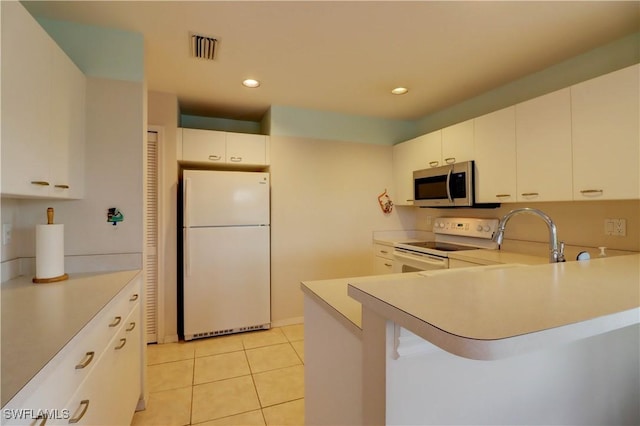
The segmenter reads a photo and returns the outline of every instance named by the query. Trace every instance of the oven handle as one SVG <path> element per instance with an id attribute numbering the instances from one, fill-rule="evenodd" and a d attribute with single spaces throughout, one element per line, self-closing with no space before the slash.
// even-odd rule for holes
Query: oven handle
<path id="1" fill-rule="evenodd" d="M 453 200 L 451 195 L 450 186 L 450 181 L 451 177 L 454 167 L 452 164 L 451 167 L 448 172 L 446 182 L 447 197 L 450 203 L 453 203 Z"/>
<path id="2" fill-rule="evenodd" d="M 396 250 L 393 253 L 396 258 L 400 259 L 411 260 L 417 260 L 436 266 L 441 266 L 446 263 L 445 259 L 436 256 L 432 256 L 427 254 L 406 254 L 400 251 Z"/>

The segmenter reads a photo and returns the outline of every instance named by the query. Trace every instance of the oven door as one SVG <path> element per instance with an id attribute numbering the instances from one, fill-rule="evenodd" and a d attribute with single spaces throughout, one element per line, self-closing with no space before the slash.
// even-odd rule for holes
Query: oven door
<path id="1" fill-rule="evenodd" d="M 398 273 L 416 272 L 423 271 L 441 269 L 448 269 L 448 258 L 436 256 L 428 254 L 415 252 L 399 248 L 395 248 L 393 253 L 394 257 L 393 268 L 393 272 Z"/>

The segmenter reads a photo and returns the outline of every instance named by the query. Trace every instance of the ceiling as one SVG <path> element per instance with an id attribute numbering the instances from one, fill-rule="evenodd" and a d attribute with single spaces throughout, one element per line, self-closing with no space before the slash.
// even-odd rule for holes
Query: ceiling
<path id="1" fill-rule="evenodd" d="M 272 104 L 383 118 L 409 120 L 419 118 L 640 30 L 640 1 L 497 1 L 342 1 L 257 1 L 27 1 L 24 6 L 35 16 L 133 31 L 143 34 L 145 46 L 145 71 L 149 90 L 176 94 L 183 114 L 258 121 Z M 219 39 L 215 59 L 211 61 L 190 57 L 189 36 L 194 32 Z M 240 84 L 245 77 L 261 80 L 260 88 L 250 90 Z M 398 85 L 410 88 L 406 95 L 391 95 L 390 90 Z"/>

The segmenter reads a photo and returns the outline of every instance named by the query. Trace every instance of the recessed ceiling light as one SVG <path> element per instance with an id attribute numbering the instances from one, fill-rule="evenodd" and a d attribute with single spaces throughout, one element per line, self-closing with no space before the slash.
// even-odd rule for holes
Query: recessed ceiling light
<path id="1" fill-rule="evenodd" d="M 260 82 L 258 80 L 252 79 L 247 79 L 242 82 L 242 83 L 245 87 L 254 88 L 258 87 L 260 86 Z"/>
<path id="2" fill-rule="evenodd" d="M 404 87 L 397 87 L 393 89 L 392 89 L 391 93 L 395 95 L 399 95 L 406 94 L 408 91 L 408 89 Z"/>

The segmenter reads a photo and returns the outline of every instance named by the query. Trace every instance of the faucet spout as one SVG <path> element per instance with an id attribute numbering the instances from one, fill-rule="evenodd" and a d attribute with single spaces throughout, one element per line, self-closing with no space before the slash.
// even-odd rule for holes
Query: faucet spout
<path id="1" fill-rule="evenodd" d="M 549 262 L 552 263 L 565 261 L 564 250 L 564 243 L 558 241 L 556 225 L 548 215 L 538 209 L 530 208 L 520 208 L 511 211 L 502 217 L 498 225 L 498 229 L 493 239 L 499 246 L 501 245 L 504 237 L 504 233 L 506 225 L 513 216 L 523 213 L 532 214 L 537 216 L 544 220 L 549 230 Z"/>

